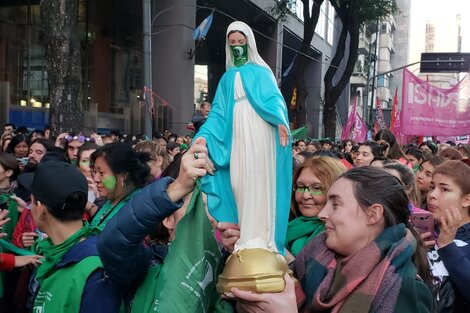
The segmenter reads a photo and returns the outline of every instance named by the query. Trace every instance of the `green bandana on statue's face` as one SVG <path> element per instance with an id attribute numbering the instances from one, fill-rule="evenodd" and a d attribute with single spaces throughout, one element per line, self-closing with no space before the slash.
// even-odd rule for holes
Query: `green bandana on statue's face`
<path id="1" fill-rule="evenodd" d="M 245 45 L 236 45 L 230 46 L 234 59 L 234 65 L 238 67 L 242 66 L 243 65 L 248 61 L 248 57 L 247 44 L 243 44 Z"/>

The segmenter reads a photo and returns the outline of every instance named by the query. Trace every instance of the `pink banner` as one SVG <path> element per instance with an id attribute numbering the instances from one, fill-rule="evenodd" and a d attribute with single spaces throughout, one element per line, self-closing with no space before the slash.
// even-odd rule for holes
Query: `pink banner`
<path id="1" fill-rule="evenodd" d="M 448 89 L 441 88 L 434 86 L 414 75 L 406 69 L 403 69 L 402 107 L 400 116 L 401 130 L 403 134 L 411 135 L 432 136 L 451 136 L 468 135 L 470 127 L 470 109 L 469 105 L 470 91 L 470 80 L 468 75 L 460 82 L 452 88 Z"/>
<path id="2" fill-rule="evenodd" d="M 353 128 L 355 120 L 356 111 L 357 101 L 357 97 L 355 97 L 354 100 L 353 106 L 351 112 L 348 117 L 346 124 L 343 128 L 341 138 L 341 140 L 345 140 L 350 139 L 350 136 L 351 128 Z"/>
<path id="3" fill-rule="evenodd" d="M 352 138 L 356 143 L 360 143 L 366 141 L 367 137 L 367 132 L 368 132 L 367 128 L 365 124 L 357 112 L 356 113 L 355 121 L 354 123 L 354 127 L 352 131 Z"/>

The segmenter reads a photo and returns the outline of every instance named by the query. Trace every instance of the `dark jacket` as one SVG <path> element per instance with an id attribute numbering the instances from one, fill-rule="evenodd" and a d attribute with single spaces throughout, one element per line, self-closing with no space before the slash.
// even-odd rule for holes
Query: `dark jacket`
<path id="1" fill-rule="evenodd" d="M 119 312 L 122 301 L 118 290 L 110 279 L 108 278 L 103 269 L 98 269 L 89 276 L 83 291 L 80 309 L 80 313 L 100 313 L 98 312 L 107 313 Z M 57 263 L 56 268 L 63 268 L 79 262 L 89 256 L 98 256 L 97 245 L 98 238 L 94 236 L 79 243 L 70 249 L 64 256 L 61 261 Z M 37 282 L 34 280 L 33 285 L 37 292 Z"/>
<path id="2" fill-rule="evenodd" d="M 432 265 L 433 273 L 435 277 L 434 295 L 436 304 L 435 312 L 444 313 L 451 313 L 470 312 L 470 271 L 468 270 L 470 267 L 470 222 L 457 229 L 456 240 L 452 243 L 436 251 L 434 250 L 428 253 L 428 256 Z M 442 263 L 449 275 L 445 275 L 442 269 Z"/>
<path id="3" fill-rule="evenodd" d="M 101 235 L 98 244 L 98 251 L 106 271 L 119 289 L 128 297 L 134 292 L 142 281 L 152 263 L 162 261 L 166 254 L 166 249 L 160 246 L 146 247 L 144 243 L 144 238 L 155 230 L 156 226 L 165 218 L 182 206 L 183 202 L 174 203 L 170 200 L 166 191 L 167 187 L 174 179 L 165 177 L 145 187 L 127 203 L 107 225 Z"/>
<path id="4" fill-rule="evenodd" d="M 204 116 L 200 110 L 197 110 L 192 117 L 191 122 L 192 122 L 195 129 L 196 134 L 197 133 L 202 125 L 203 125 L 207 118 L 208 117 Z"/>

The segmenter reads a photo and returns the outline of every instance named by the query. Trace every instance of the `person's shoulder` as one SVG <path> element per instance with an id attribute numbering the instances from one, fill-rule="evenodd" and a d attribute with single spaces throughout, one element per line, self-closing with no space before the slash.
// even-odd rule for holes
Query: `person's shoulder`
<path id="1" fill-rule="evenodd" d="M 98 238 L 95 236 L 91 236 L 73 246 L 64 256 L 61 261 L 57 263 L 57 267 L 59 268 L 68 266 L 72 264 L 78 263 L 88 257 L 93 256 L 98 256 L 97 246 L 97 242 Z"/>
<path id="2" fill-rule="evenodd" d="M 399 295 L 397 301 L 396 307 L 394 312 L 400 313 L 404 312 L 408 312 L 427 313 L 432 311 L 433 299 L 432 294 L 430 289 L 419 276 L 415 275 L 407 275 L 402 277 L 402 281 Z"/>

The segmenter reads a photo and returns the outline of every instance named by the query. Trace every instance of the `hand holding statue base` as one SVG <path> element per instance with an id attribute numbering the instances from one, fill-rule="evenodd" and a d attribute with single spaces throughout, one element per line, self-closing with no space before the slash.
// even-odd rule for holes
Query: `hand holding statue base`
<path id="1" fill-rule="evenodd" d="M 266 249 L 253 248 L 251 249 L 243 249 L 238 251 L 234 251 L 227 261 L 223 273 L 219 275 L 217 286 L 217 291 L 230 297 L 232 296 L 231 289 L 236 288 L 242 290 L 260 293 L 265 293 L 282 292 L 285 288 L 284 274 L 288 273 L 292 276 L 292 272 L 289 268 L 283 256 L 275 252 L 270 251 Z"/>

